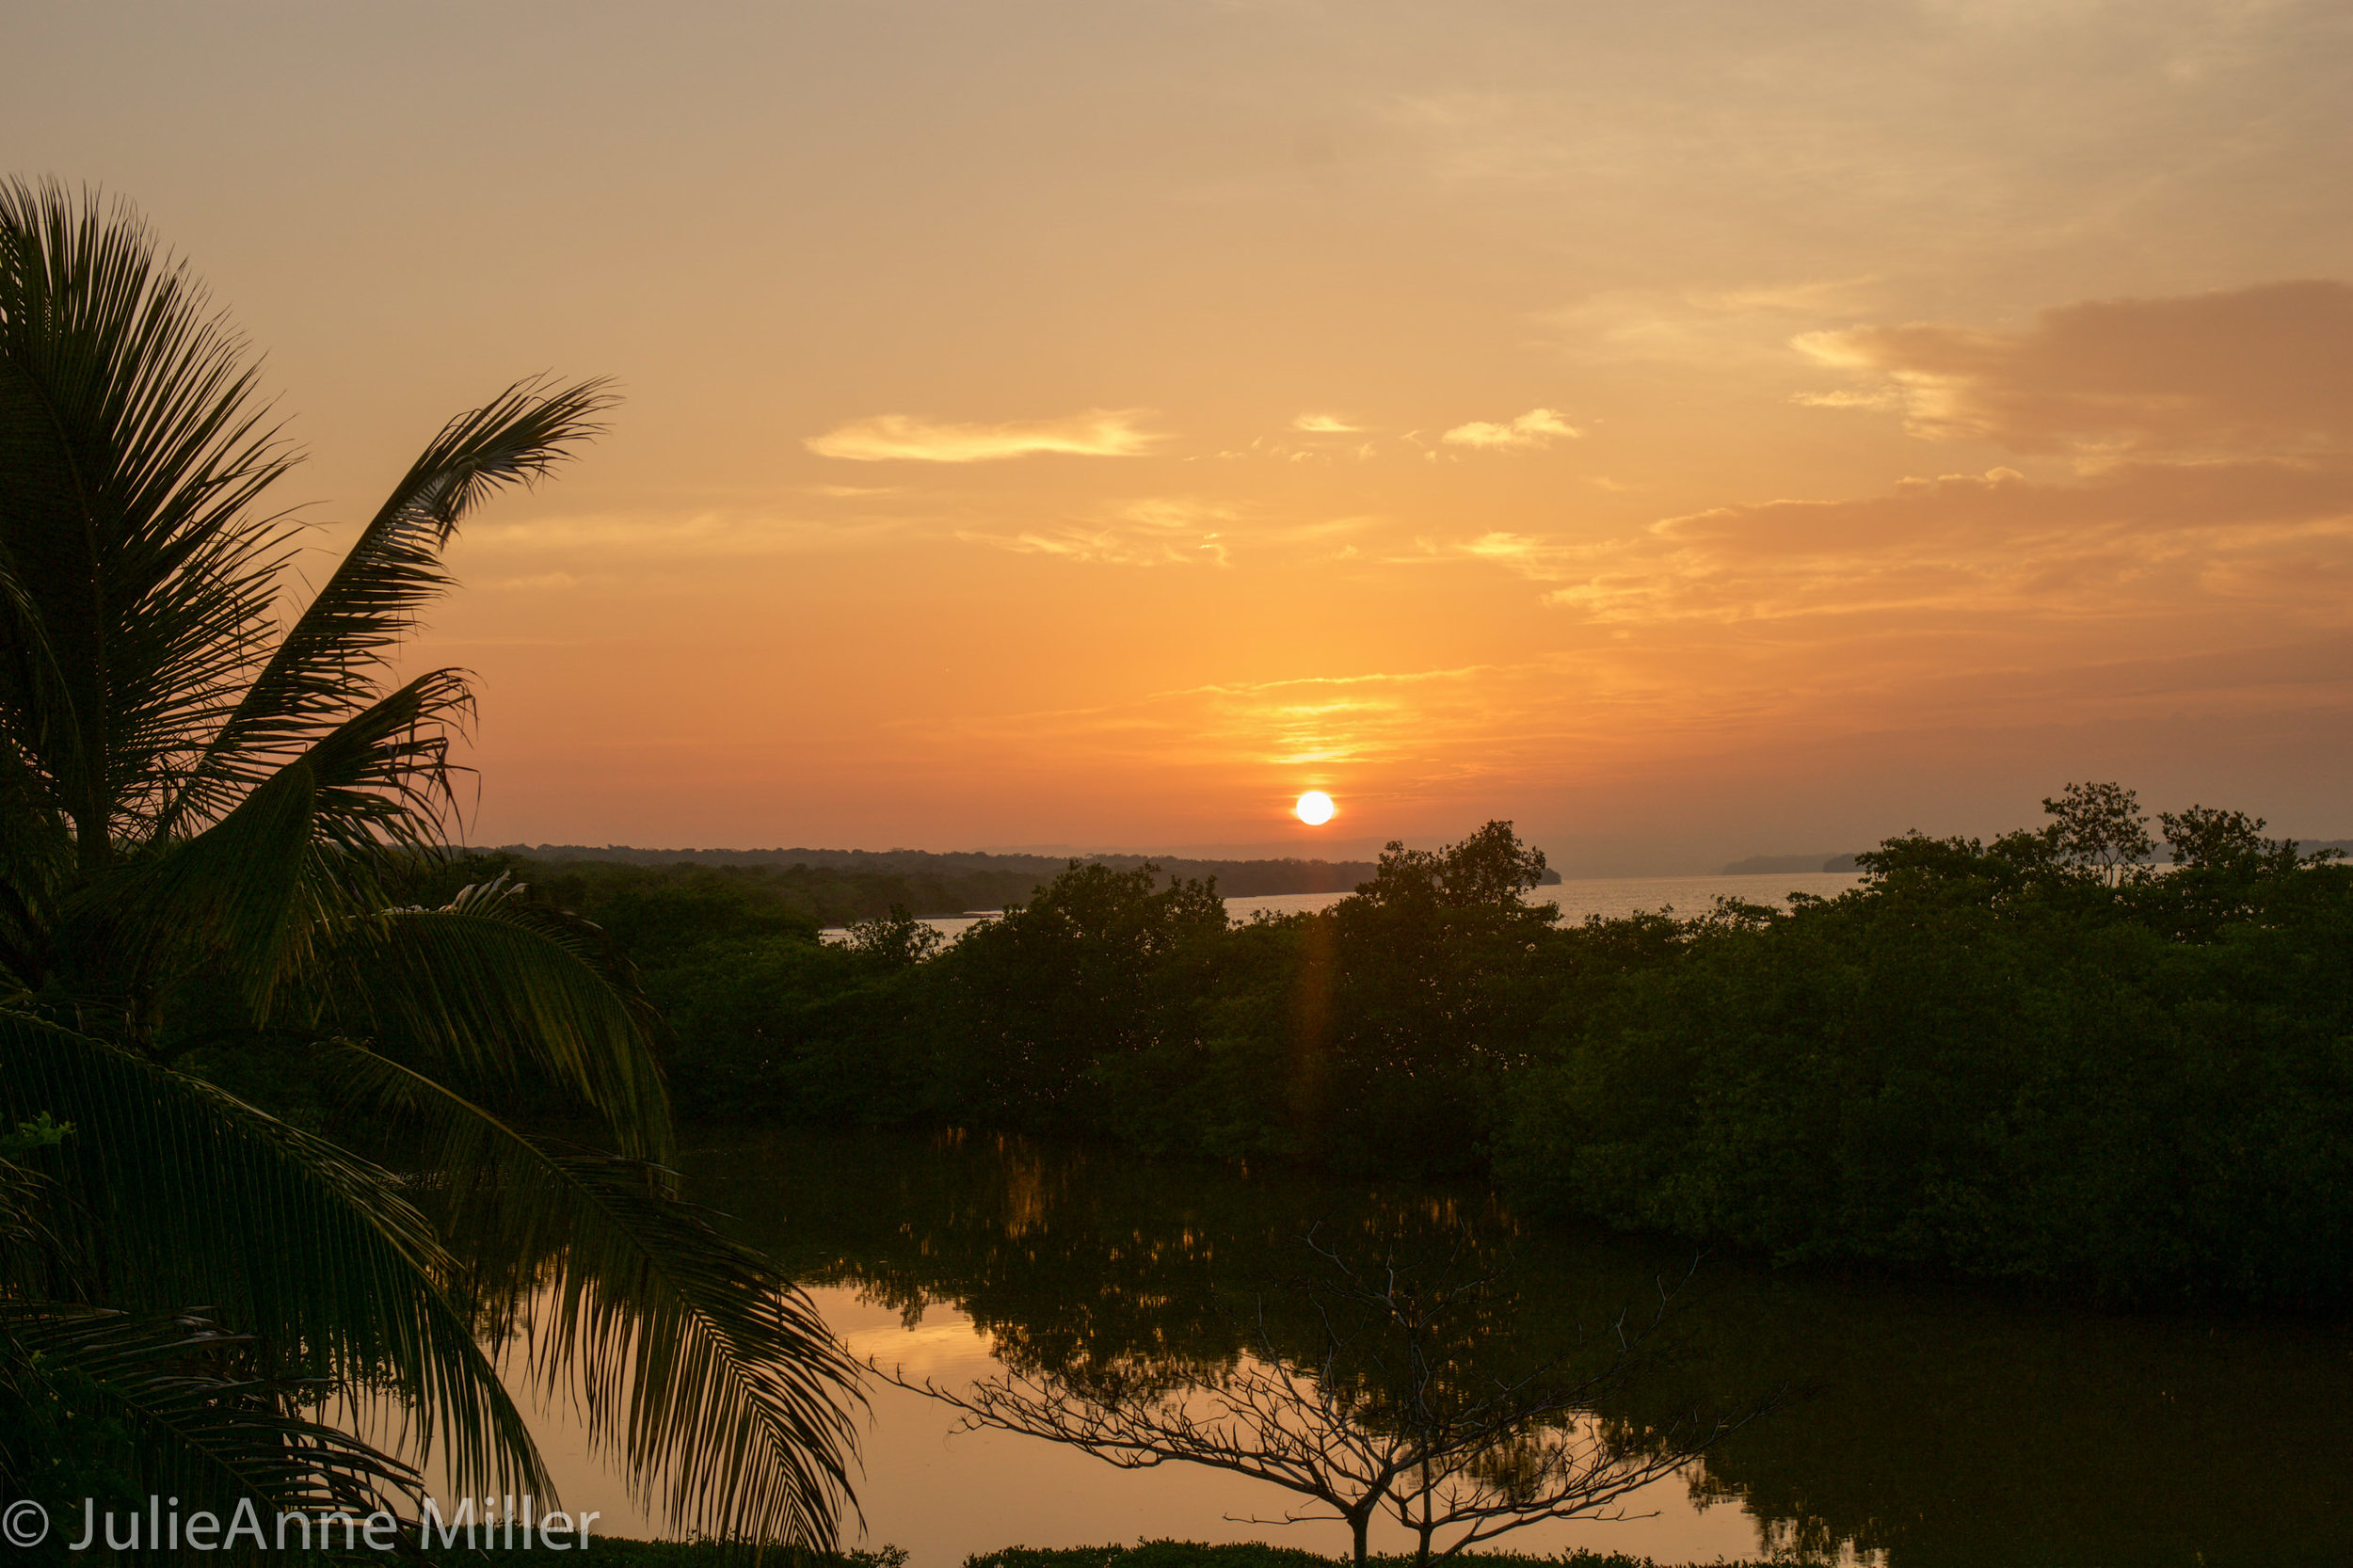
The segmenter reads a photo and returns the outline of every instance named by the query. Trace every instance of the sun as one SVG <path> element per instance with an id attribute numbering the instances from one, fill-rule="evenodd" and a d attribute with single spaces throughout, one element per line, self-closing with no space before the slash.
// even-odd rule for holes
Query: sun
<path id="1" fill-rule="evenodd" d="M 1300 820 L 1309 825 L 1321 825 L 1332 818 L 1335 812 L 1334 802 L 1328 794 L 1320 791 L 1310 791 L 1300 794 L 1293 809 Z"/>

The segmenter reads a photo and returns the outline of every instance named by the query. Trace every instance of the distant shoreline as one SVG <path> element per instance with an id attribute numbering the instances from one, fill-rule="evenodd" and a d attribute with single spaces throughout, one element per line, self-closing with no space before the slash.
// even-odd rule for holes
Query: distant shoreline
<path id="1" fill-rule="evenodd" d="M 737 868 L 806 866 L 821 870 L 904 874 L 968 874 L 981 872 L 1029 874 L 1048 882 L 1074 861 L 1126 871 L 1150 864 L 1167 878 L 1202 879 L 1214 876 L 1224 897 L 1253 897 L 1289 893 L 1350 892 L 1373 877 L 1377 866 L 1370 860 L 1330 860 L 1289 857 L 1260 859 L 1210 859 L 1187 856 L 1114 854 L 1063 856 L 959 852 L 838 850 L 800 847 L 768 849 L 645 849 L 622 845 L 517 844 L 496 846 L 497 852 L 550 863 L 605 862 L 654 867 L 687 865 Z M 1546 871 L 1544 885 L 1560 883 L 1560 872 Z"/>
<path id="2" fill-rule="evenodd" d="M 1724 865 L 1715 875 L 1784 874 L 1807 872 L 1848 872 L 1859 871 L 1858 853 L 1848 854 L 1754 856 Z M 2300 854 L 2333 850 L 2353 859 L 2353 839 L 2296 840 Z"/>

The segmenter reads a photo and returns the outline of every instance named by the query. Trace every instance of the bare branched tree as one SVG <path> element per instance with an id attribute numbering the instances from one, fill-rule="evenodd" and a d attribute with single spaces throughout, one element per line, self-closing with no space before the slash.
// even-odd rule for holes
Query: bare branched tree
<path id="1" fill-rule="evenodd" d="M 1776 1403 L 1777 1395 L 1730 1414 L 1686 1410 L 1661 1424 L 1613 1423 L 1595 1413 L 1596 1402 L 1633 1382 L 1644 1341 L 1660 1327 L 1680 1283 L 1658 1282 L 1656 1304 L 1639 1319 L 1630 1307 L 1561 1355 L 1501 1375 L 1470 1368 L 1466 1349 L 1497 1314 L 1496 1274 L 1463 1275 L 1467 1245 L 1433 1274 L 1417 1276 L 1391 1254 L 1361 1272 L 1310 1235 L 1307 1241 L 1328 1272 L 1299 1286 L 1307 1331 L 1278 1335 L 1262 1293 L 1244 1320 L 1248 1349 L 1223 1370 L 1177 1379 L 1009 1369 L 960 1392 L 874 1365 L 880 1377 L 959 1410 L 958 1431 L 1005 1430 L 1068 1446 L 1127 1470 L 1177 1462 L 1211 1466 L 1272 1483 L 1309 1499 L 1267 1523 L 1340 1522 L 1351 1528 L 1354 1564 L 1366 1563 L 1369 1525 L 1385 1512 L 1417 1537 L 1421 1566 L 1546 1519 L 1624 1518 L 1626 1497 L 1689 1464 L 1712 1445 Z"/>

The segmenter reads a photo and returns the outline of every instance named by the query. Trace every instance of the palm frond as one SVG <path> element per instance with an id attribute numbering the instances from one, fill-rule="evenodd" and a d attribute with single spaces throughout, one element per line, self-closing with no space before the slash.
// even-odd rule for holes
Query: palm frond
<path id="1" fill-rule="evenodd" d="M 168 843 L 85 885 L 69 902 L 63 945 L 76 967 L 53 988 L 88 1004 L 127 1005 L 150 978 L 174 966 L 214 962 L 235 978 L 256 1020 L 264 1016 L 284 980 L 311 967 L 321 934 L 379 902 L 378 873 L 387 850 L 417 847 L 417 824 L 434 809 L 433 779 L 443 761 L 438 722 L 467 700 L 462 684 L 439 670 L 414 680 L 320 737 L 308 751 L 250 790 L 233 809 L 197 835 Z"/>
<path id="2" fill-rule="evenodd" d="M 508 485 L 534 483 L 598 427 L 593 417 L 613 402 L 600 380 L 556 388 L 536 378 L 513 385 L 488 405 L 451 421 L 421 455 L 293 627 L 210 744 L 185 788 L 158 820 L 157 832 L 172 832 L 188 816 L 203 819 L 225 810 L 240 787 L 256 782 L 374 699 L 393 650 L 414 628 L 419 608 L 451 584 L 440 564 L 441 551 L 464 517 L 488 495 Z"/>
<path id="3" fill-rule="evenodd" d="M 504 1101 L 524 1094 L 551 1095 L 599 1116 L 628 1155 L 657 1161 L 668 1158 L 668 1096 L 650 1046 L 663 1026 L 637 988 L 633 972 L 599 928 L 544 904 L 534 904 L 504 880 L 465 890 L 446 907 L 396 909 L 350 919 L 328 933 L 319 975 L 323 1020 L 350 1034 L 376 1038 L 386 1050 L 484 1097 Z"/>
<path id="4" fill-rule="evenodd" d="M 49 968 L 49 934 L 75 866 L 74 845 L 65 818 L 55 808 L 47 784 L 15 747 L 0 737 L 0 996 L 39 987 Z"/>
<path id="5" fill-rule="evenodd" d="M 86 882 L 67 899 L 56 935 L 60 959 L 46 994 L 74 1002 L 83 1028 L 135 1043 L 143 1042 L 140 1001 L 163 974 L 217 964 L 235 979 L 256 1018 L 264 1013 L 281 975 L 303 963 L 319 920 L 334 912 L 320 904 L 336 889 L 332 879 L 319 877 L 313 843 L 319 788 L 308 762 L 296 762 L 268 780 L 206 833 Z M 120 1018 L 120 1025 L 101 1027 L 100 1017 Z"/>
<path id="6" fill-rule="evenodd" d="M 384 849 L 423 850 L 440 846 L 454 798 L 446 730 L 472 715 L 473 699 L 461 671 L 439 668 L 417 677 L 322 733 L 304 755 L 320 786 L 319 839 L 357 860 L 376 861 Z"/>
<path id="7" fill-rule="evenodd" d="M 278 519 L 249 515 L 251 505 L 294 462 L 255 405 L 258 372 L 240 339 L 207 311 L 203 294 L 125 208 L 104 213 L 94 197 L 0 182 L 0 733 L 43 778 L 73 829 L 85 866 L 104 865 L 118 837 L 138 831 L 222 719 L 266 646 L 268 610 L 289 537 Z"/>
<path id="8" fill-rule="evenodd" d="M 377 1053 L 349 1047 L 353 1086 L 429 1129 L 434 1194 L 470 1252 L 506 1259 L 524 1291 L 517 1309 L 532 1369 L 544 1387 L 577 1386 L 594 1441 L 621 1455 L 641 1498 L 686 1528 L 730 1537 L 830 1547 L 851 1499 L 847 1475 L 856 1442 L 847 1408 L 863 1402 L 854 1366 L 806 1296 L 759 1255 L 728 1240 L 664 1191 L 664 1174 L 636 1160 L 560 1153 L 428 1079 Z"/>
<path id="9" fill-rule="evenodd" d="M 210 1085 L 40 1020 L 0 1011 L 0 1124 L 50 1112 L 76 1132 L 39 1158 L 88 1244 L 95 1278 L 56 1280 L 50 1297 L 82 1293 L 123 1311 L 165 1311 L 202 1302 L 272 1350 L 277 1375 L 376 1384 L 417 1416 L 420 1445 L 439 1445 L 458 1485 L 546 1488 L 546 1477 L 526 1426 L 446 1288 L 460 1270 L 392 1175 L 276 1120 Z"/>
<path id="10" fill-rule="evenodd" d="M 45 1304 L 0 1304 L 0 1330 L 37 1359 L 38 1376 L 89 1413 L 115 1417 L 127 1432 L 130 1468 L 142 1492 L 172 1495 L 186 1512 L 209 1506 L 226 1513 L 239 1499 L 249 1499 L 269 1512 L 393 1512 L 422 1490 L 417 1469 L 350 1433 L 298 1414 L 323 1391 L 297 1382 L 259 1376 L 241 1367 L 255 1342 L 195 1313 L 134 1314 Z"/>

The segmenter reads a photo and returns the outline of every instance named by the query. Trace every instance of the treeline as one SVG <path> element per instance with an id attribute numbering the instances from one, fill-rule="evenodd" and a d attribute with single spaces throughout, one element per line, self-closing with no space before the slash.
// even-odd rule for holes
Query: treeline
<path id="1" fill-rule="evenodd" d="M 1814 855 L 1753 856 L 1722 866 L 1720 874 L 1739 875 L 1820 872 L 1853 872 L 1860 870 L 1861 856 L 1857 854 Z M 2332 852 L 2341 856 L 2353 854 L 2353 839 L 2305 842 L 2301 847 L 2304 853 Z"/>
<path id="2" fill-rule="evenodd" d="M 562 906 L 596 912 L 636 940 L 673 941 L 643 927 L 666 921 L 706 935 L 725 930 L 796 929 L 812 921 L 822 930 L 888 916 L 894 908 L 919 919 L 998 911 L 1031 898 L 1075 864 L 1070 860 L 1041 862 L 1041 869 L 955 865 L 960 860 L 996 857 L 941 856 L 901 865 L 878 856 L 872 864 L 829 865 L 703 859 L 663 862 L 633 857 L 661 852 L 616 852 L 586 859 L 566 859 L 545 845 L 548 855 L 508 849 L 457 854 L 447 872 L 427 874 L 423 883 L 438 888 L 505 874 Z M 1220 871 L 1190 872 L 1137 858 L 1126 871 L 1147 871 L 1157 887 L 1214 879 L 1221 897 L 1245 897 L 1267 891 L 1345 892 L 1373 874 L 1374 863 L 1300 861 L 1237 862 L 1242 886 L 1257 892 L 1238 892 Z"/>
<path id="3" fill-rule="evenodd" d="M 1857 890 L 1783 910 L 1730 902 L 1693 920 L 1653 915 L 1570 926 L 1521 898 L 1544 866 L 1501 823 L 1439 853 L 1390 849 L 1357 893 L 1319 913 L 1231 923 L 1209 885 L 1081 864 L 947 948 L 905 914 L 863 921 L 838 946 L 737 879 L 554 885 L 632 954 L 673 1029 L 672 1087 L 689 1113 L 843 1125 L 980 1125 L 1112 1139 L 1147 1152 L 1494 1176 L 1523 1208 L 1737 1244 L 1785 1259 L 1859 1259 L 2061 1285 L 2116 1298 L 2182 1293 L 2290 1302 L 2342 1297 L 2353 1282 L 2353 872 L 2263 837 L 2261 822 L 2200 808 L 2161 819 L 2170 865 L 2145 866 L 2152 840 L 2130 792 L 2101 785 L 2050 801 L 2051 824 L 1993 840 L 1899 838 L 1865 856 Z"/>
<path id="4" fill-rule="evenodd" d="M 617 864 L 667 869 L 704 868 L 771 873 L 800 870 L 846 873 L 854 877 L 904 878 L 909 888 L 1002 887 L 1024 898 L 1071 865 L 1071 857 L 974 852 L 821 850 L 640 849 L 627 846 L 516 845 L 489 852 L 536 863 L 560 865 Z M 1128 855 L 1096 855 L 1076 857 L 1081 862 L 1128 872 L 1150 865 L 1162 881 L 1216 879 L 1225 898 L 1348 891 L 1374 873 L 1374 863 L 1289 857 L 1252 860 L 1202 859 Z M 909 906 L 918 917 L 1000 907 L 1000 902 L 931 905 L 919 902 Z"/>
<path id="5" fill-rule="evenodd" d="M 617 934 L 632 953 L 662 952 L 727 934 L 808 933 L 886 916 L 896 907 L 921 918 L 997 910 L 1030 898 L 1050 876 L 1019 870 L 913 870 L 851 869 L 804 864 L 645 864 L 617 860 L 547 860 L 505 851 L 461 855 L 425 879 L 436 888 L 505 874 L 552 903 L 586 913 Z"/>

